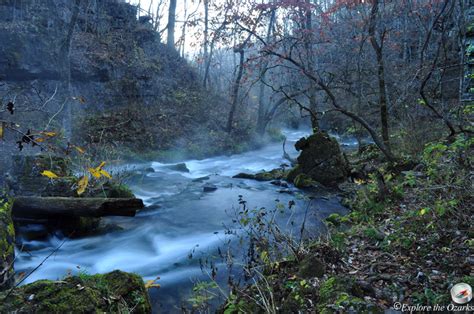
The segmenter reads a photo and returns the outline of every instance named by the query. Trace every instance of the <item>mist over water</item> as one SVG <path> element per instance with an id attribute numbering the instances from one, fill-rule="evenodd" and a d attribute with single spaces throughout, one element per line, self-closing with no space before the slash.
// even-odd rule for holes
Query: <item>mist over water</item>
<path id="1" fill-rule="evenodd" d="M 28 283 L 41 279 L 60 279 L 70 272 L 103 273 L 118 269 L 139 274 L 146 280 L 160 277 L 158 282 L 162 287 L 151 292 L 155 311 L 166 312 L 177 312 L 183 298 L 187 297 L 195 279 L 206 279 L 199 266 L 199 258 L 217 254 L 217 249 L 229 236 L 225 234 L 226 226 L 232 227 L 232 221 L 239 206 L 238 199 L 241 194 L 250 208 L 261 207 L 274 209 L 278 201 L 286 205 L 291 200 L 297 201 L 292 213 L 281 214 L 280 221 L 285 225 L 290 215 L 296 226 L 303 220 L 308 201 L 287 193 L 280 193 L 281 187 L 269 183 L 243 179 L 232 179 L 233 175 L 242 172 L 252 173 L 276 168 L 287 161 L 282 158 L 282 143 L 275 143 L 258 150 L 235 155 L 215 157 L 202 160 L 189 160 L 185 162 L 190 172 L 186 173 L 170 170 L 169 165 L 156 162 L 140 165 L 144 169 L 151 166 L 155 171 L 132 178 L 130 186 L 136 196 L 143 199 L 148 208 L 140 212 L 135 218 L 116 217 L 104 218 L 105 222 L 120 226 L 122 230 L 80 239 L 68 239 L 63 246 L 23 283 Z M 64 240 L 59 236 L 54 236 L 45 241 L 23 241 L 29 252 L 18 252 L 15 267 L 18 272 L 29 271 L 35 267 Z M 342 213 L 346 211 L 335 196 L 313 199 L 307 221 L 308 229 L 314 231 L 314 236 L 322 228 L 321 219 L 334 212 Z M 292 157 L 298 154 L 293 148 L 296 140 L 309 133 L 302 131 L 286 131 L 287 141 L 286 149 Z M 218 189 L 212 192 L 203 192 L 204 184 L 214 184 Z M 225 283 L 225 273 L 218 276 Z M 195 180 L 208 175 L 208 180 Z M 194 258 L 189 258 L 191 252 Z"/>

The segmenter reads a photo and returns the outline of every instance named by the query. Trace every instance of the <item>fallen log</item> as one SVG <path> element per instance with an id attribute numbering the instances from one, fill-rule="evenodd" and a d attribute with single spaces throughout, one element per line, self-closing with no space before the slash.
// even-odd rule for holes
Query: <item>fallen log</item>
<path id="1" fill-rule="evenodd" d="M 12 212 L 14 218 L 45 218 L 68 217 L 91 217 L 114 216 L 127 216 L 131 217 L 135 216 L 137 210 L 144 208 L 143 200 L 135 198 L 85 198 L 63 197 L 49 197 L 21 196 L 15 198 L 13 205 Z"/>

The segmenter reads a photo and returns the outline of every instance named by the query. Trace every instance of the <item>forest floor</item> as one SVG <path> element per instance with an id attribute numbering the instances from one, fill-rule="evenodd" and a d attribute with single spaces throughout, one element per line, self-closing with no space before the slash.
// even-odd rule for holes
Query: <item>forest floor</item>
<path id="1" fill-rule="evenodd" d="M 382 311 L 389 308 L 399 309 L 403 306 L 445 306 L 451 304 L 450 288 L 455 284 L 464 282 L 474 286 L 474 225 L 473 186 L 472 182 L 474 139 L 460 136 L 448 141 L 440 141 L 427 145 L 418 160 L 393 164 L 386 163 L 375 150 L 349 156 L 353 168 L 364 176 L 342 186 L 345 204 L 351 209 L 347 216 L 331 215 L 326 219 L 329 231 L 324 238 L 307 240 L 298 244 L 297 248 L 288 240 L 287 245 L 292 253 L 283 259 L 268 257 L 280 255 L 261 250 L 259 256 L 260 280 L 242 289 L 235 286 L 225 307 L 230 313 L 234 310 L 275 312 L 298 310 L 308 312 L 331 313 L 335 311 Z M 263 234 L 260 242 L 265 243 Z"/>

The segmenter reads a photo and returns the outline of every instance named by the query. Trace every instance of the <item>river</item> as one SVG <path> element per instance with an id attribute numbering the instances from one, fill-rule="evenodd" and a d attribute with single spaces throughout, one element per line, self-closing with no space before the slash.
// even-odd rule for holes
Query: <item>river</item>
<path id="1" fill-rule="evenodd" d="M 105 222 L 117 225 L 123 229 L 102 235 L 77 239 L 68 239 L 56 253 L 46 260 L 42 266 L 26 279 L 24 283 L 45 279 L 60 279 L 69 273 L 86 272 L 90 274 L 103 273 L 118 269 L 139 274 L 146 280 L 158 277 L 161 288 L 150 291 L 155 312 L 166 313 L 180 312 L 180 306 L 188 297 L 194 282 L 206 278 L 199 265 L 199 257 L 215 255 L 217 250 L 229 236 L 225 234 L 226 228 L 231 228 L 235 212 L 239 207 L 239 195 L 243 196 L 249 207 L 275 208 L 277 203 L 287 204 L 292 200 L 296 202 L 291 213 L 282 214 L 281 221 L 293 220 L 296 225 L 303 220 L 308 201 L 301 192 L 291 186 L 281 194 L 282 187 L 265 182 L 231 178 L 239 172 L 253 173 L 276 168 L 287 161 L 283 159 L 281 143 L 274 143 L 257 150 L 230 156 L 222 156 L 199 160 L 184 161 L 191 172 L 187 173 L 170 170 L 166 164 L 155 162 L 137 165 L 137 169 L 153 168 L 155 172 L 145 172 L 131 180 L 131 188 L 136 196 L 143 199 L 147 207 L 133 218 L 117 217 L 104 218 Z M 17 250 L 16 272 L 27 272 L 35 267 L 65 239 L 60 235 L 53 235 L 45 241 L 22 241 L 29 249 L 28 253 Z M 321 220 L 332 213 L 343 213 L 347 210 L 340 205 L 338 196 L 326 194 L 311 200 L 311 210 L 307 216 L 307 229 L 317 235 L 323 226 Z M 285 131 L 287 138 L 287 151 L 294 157 L 298 153 L 293 149 L 294 142 L 309 132 Z M 217 191 L 203 192 L 204 184 L 216 185 Z M 224 283 L 225 272 L 218 278 Z M 207 176 L 208 180 L 195 180 Z"/>

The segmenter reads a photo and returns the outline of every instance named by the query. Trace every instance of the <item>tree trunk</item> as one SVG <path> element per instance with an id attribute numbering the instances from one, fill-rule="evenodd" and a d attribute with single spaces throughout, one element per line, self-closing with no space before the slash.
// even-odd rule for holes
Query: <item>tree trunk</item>
<path id="1" fill-rule="evenodd" d="M 168 14 L 168 23 L 167 32 L 168 30 L 167 37 L 167 43 L 168 47 L 175 49 L 175 35 L 174 37 L 175 30 L 176 9 L 177 0 L 170 0 L 170 4 Z"/>
<path id="2" fill-rule="evenodd" d="M 258 106 L 257 127 L 257 134 L 263 136 L 265 132 L 267 126 L 269 122 L 268 119 L 268 113 L 266 108 L 267 106 L 265 102 L 265 85 L 263 84 L 264 80 L 265 82 L 266 72 L 268 68 L 269 61 L 267 57 L 262 63 L 260 73 L 260 81 L 258 101 L 259 102 Z M 267 30 L 266 42 L 269 42 L 272 34 L 276 13 L 274 8 L 271 13 L 269 22 Z"/>
<path id="3" fill-rule="evenodd" d="M 377 71 L 379 90 L 380 122 L 381 120 L 382 138 L 384 143 L 387 149 L 390 150 L 390 144 L 389 135 L 387 98 L 386 89 L 386 85 L 384 75 L 383 47 L 384 35 L 381 36 L 380 44 L 377 40 L 375 36 L 375 31 L 376 23 L 379 7 L 379 0 L 375 0 L 372 7 L 369 24 L 369 31 L 370 41 L 373 48 L 376 54 L 377 64 Z"/>
<path id="4" fill-rule="evenodd" d="M 381 51 L 380 54 L 377 58 L 378 66 L 378 70 L 379 92 L 380 116 L 382 133 L 382 138 L 387 148 L 390 148 L 389 132 L 388 119 L 388 110 L 387 103 L 386 86 L 384 76 L 384 69 L 383 56 Z"/>
<path id="5" fill-rule="evenodd" d="M 308 64 L 308 71 L 314 76 L 315 61 L 314 63 L 314 54 L 312 50 L 313 37 L 312 34 L 312 11 L 309 9 L 307 9 L 305 15 L 305 29 L 306 33 L 305 40 L 305 44 L 306 56 Z M 319 129 L 319 124 L 317 114 L 317 102 L 316 91 L 315 89 L 316 85 L 309 79 L 310 88 L 308 92 L 309 94 L 309 108 L 312 112 L 311 117 L 311 124 L 313 132 L 317 132 Z M 306 0 L 307 4 L 311 4 L 311 0 Z"/>
<path id="6" fill-rule="evenodd" d="M 203 55 L 203 63 L 205 68 L 205 72 L 203 82 L 203 87 L 206 88 L 207 86 L 208 69 L 209 47 L 209 34 L 208 36 L 209 31 L 208 27 L 209 7 L 209 0 L 204 0 L 204 34 Z"/>
<path id="7" fill-rule="evenodd" d="M 233 85 L 231 96 L 231 106 L 228 118 L 226 129 L 229 134 L 231 132 L 233 127 L 234 117 L 237 105 L 239 98 L 239 93 L 240 83 L 243 75 L 244 55 L 244 48 L 240 48 L 233 51 L 240 54 L 239 63 L 239 67 L 238 72 Z"/>
<path id="8" fill-rule="evenodd" d="M 61 197 L 20 197 L 15 198 L 13 205 L 12 212 L 14 218 L 46 218 L 69 217 L 91 217 L 114 216 L 135 216 L 137 210 L 142 209 L 144 205 L 141 199 L 132 198 L 128 199 L 116 198 L 83 198 Z"/>

